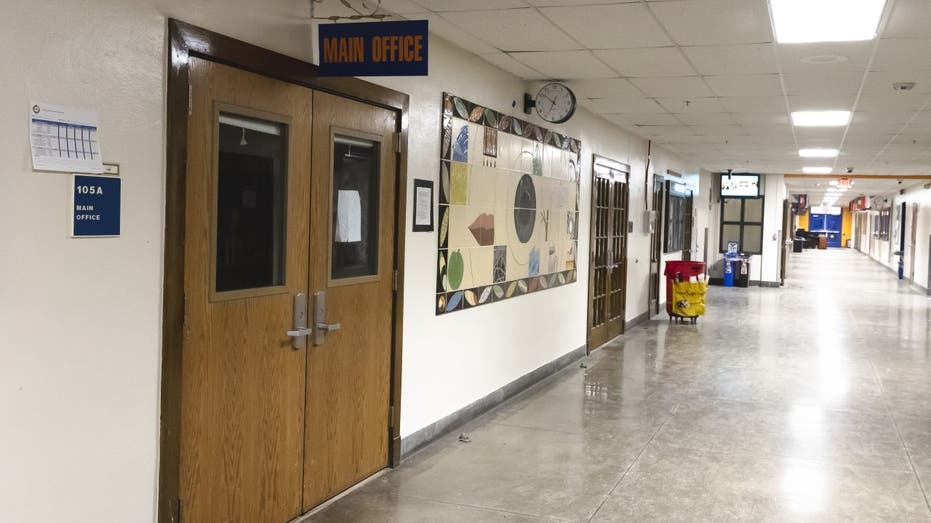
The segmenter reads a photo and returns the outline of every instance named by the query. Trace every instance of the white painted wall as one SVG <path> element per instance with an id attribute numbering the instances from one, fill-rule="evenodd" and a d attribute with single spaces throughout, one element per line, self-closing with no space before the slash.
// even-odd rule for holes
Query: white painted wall
<path id="1" fill-rule="evenodd" d="M 913 255 L 915 259 L 915 274 L 913 282 L 926 290 L 929 286 L 929 256 L 931 256 L 931 190 L 924 188 L 922 184 L 906 189 L 905 194 L 894 193 L 871 198 L 871 204 L 875 205 L 879 201 L 886 200 L 889 206 L 893 207 L 892 220 L 897 218 L 896 210 L 903 202 L 907 205 L 905 226 L 906 242 L 906 252 L 904 274 L 907 279 L 909 275 L 909 264 Z M 894 226 L 890 224 L 890 241 L 884 241 L 872 236 L 873 220 L 878 220 L 878 215 L 870 214 L 869 228 L 861 233 L 861 247 L 860 251 L 894 271 L 898 271 L 898 257 L 891 253 L 898 250 L 898 237 L 892 238 Z M 916 244 L 913 252 L 910 245 L 913 206 L 914 202 L 919 205 Z"/>
<path id="2" fill-rule="evenodd" d="M 583 161 L 578 282 L 567 286 L 437 317 L 435 311 L 436 233 L 411 233 L 407 235 L 401 435 L 407 436 L 566 353 L 586 343 L 588 269 L 592 154 L 597 154 L 631 165 L 629 218 L 635 222 L 635 231 L 629 238 L 628 302 L 627 319 L 632 319 L 647 310 L 649 258 L 649 235 L 642 234 L 646 141 L 628 133 L 580 108 L 567 125 L 545 125 L 581 140 Z M 439 169 L 441 102 L 443 90 L 491 108 L 541 124 L 545 122 L 521 112 L 523 93 L 530 91 L 532 86 L 436 38 L 430 48 L 430 78 L 376 78 L 376 82 L 411 95 L 410 152 L 409 177 L 437 180 Z M 664 172 L 667 168 L 681 172 L 698 171 L 654 146 L 652 172 Z M 408 212 L 408 231 L 412 218 Z"/>
<path id="3" fill-rule="evenodd" d="M 124 522 L 153 520 L 156 493 L 164 195 L 166 17 L 174 17 L 302 59 L 312 59 L 306 0 L 85 0 L 78 2 L 37 0 L 4 3 L 0 11 L 0 44 L 8 51 L 0 65 L 0 107 L 2 111 L 0 154 L 6 159 L 0 196 L 0 219 L 5 225 L 0 243 L 0 273 L 7 275 L 0 288 L 0 522 Z M 646 311 L 649 237 L 642 233 L 646 142 L 582 110 L 559 130 L 582 140 L 584 161 L 578 283 L 441 317 L 433 316 L 435 235 L 409 233 L 406 255 L 402 435 L 408 435 L 584 343 L 586 326 L 590 175 L 593 152 L 631 164 L 631 216 L 636 228 L 629 241 L 628 320 Z M 119 239 L 68 239 L 68 175 L 31 172 L 26 111 L 34 100 L 100 110 L 104 160 L 121 164 L 123 183 L 123 234 Z M 526 90 L 522 81 L 436 38 L 431 43 L 431 77 L 376 80 L 411 95 L 410 178 L 437 179 L 441 92 L 445 90 L 505 112 Z M 698 167 L 685 165 L 655 146 L 652 171 L 698 172 Z"/>

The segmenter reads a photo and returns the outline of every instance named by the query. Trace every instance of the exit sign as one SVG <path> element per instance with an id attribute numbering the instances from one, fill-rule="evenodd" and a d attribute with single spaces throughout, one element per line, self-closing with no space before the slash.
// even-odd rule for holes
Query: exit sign
<path id="1" fill-rule="evenodd" d="M 428 22 L 424 20 L 408 21 L 325 24 L 319 26 L 318 46 L 319 52 L 319 75 L 324 76 L 426 76 L 428 72 Z"/>

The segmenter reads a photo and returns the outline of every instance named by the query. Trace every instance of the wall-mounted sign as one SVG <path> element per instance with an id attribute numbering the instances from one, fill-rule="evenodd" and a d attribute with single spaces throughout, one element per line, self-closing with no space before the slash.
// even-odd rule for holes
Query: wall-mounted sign
<path id="1" fill-rule="evenodd" d="M 75 174 L 73 178 L 72 237 L 89 237 L 116 236 L 120 235 L 121 179 L 113 176 L 92 176 Z"/>
<path id="2" fill-rule="evenodd" d="M 103 173 L 101 149 L 98 130 L 99 124 L 99 117 L 96 111 L 71 108 L 43 103 L 33 103 L 30 107 L 30 143 L 34 170 L 88 173 Z"/>
<path id="3" fill-rule="evenodd" d="M 319 26 L 319 74 L 323 76 L 426 76 L 428 72 L 428 22 L 424 20 L 406 21 L 324 24 Z"/>

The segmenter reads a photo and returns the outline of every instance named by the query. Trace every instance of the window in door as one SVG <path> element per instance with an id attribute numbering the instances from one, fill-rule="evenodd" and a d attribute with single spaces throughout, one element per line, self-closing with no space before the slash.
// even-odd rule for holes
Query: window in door
<path id="1" fill-rule="evenodd" d="M 332 176 L 331 253 L 331 280 L 340 280 L 375 277 L 378 272 L 379 205 L 380 193 L 379 181 L 380 145 L 378 141 L 350 134 L 334 133 L 332 142 L 333 162 Z"/>
<path id="2" fill-rule="evenodd" d="M 764 197 L 754 198 L 733 198 L 721 197 L 721 232 L 719 248 L 719 252 L 726 252 L 729 241 L 737 241 L 739 251 L 748 254 L 762 254 Z"/>
<path id="3" fill-rule="evenodd" d="M 215 170 L 216 204 L 215 212 L 214 265 L 215 293 L 279 287 L 285 284 L 285 227 L 287 168 L 287 125 L 283 123 L 226 112 L 219 112 L 217 132 L 217 157 Z"/>

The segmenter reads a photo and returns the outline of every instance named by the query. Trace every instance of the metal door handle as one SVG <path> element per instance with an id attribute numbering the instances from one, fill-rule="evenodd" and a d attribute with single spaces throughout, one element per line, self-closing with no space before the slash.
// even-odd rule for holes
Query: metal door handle
<path id="1" fill-rule="evenodd" d="M 313 330 L 307 327 L 307 298 L 305 293 L 297 293 L 294 298 L 293 323 L 293 330 L 289 330 L 285 333 L 292 338 L 292 348 L 297 349 L 302 349 L 306 347 L 306 337 L 312 334 Z"/>
<path id="2" fill-rule="evenodd" d="M 334 323 L 329 323 L 326 318 L 326 293 L 323 291 L 318 291 L 314 293 L 315 304 L 314 319 L 315 330 L 312 338 L 313 345 L 318 346 L 323 344 L 326 340 L 327 333 L 340 329 L 342 325 L 338 322 Z"/>
<path id="3" fill-rule="evenodd" d="M 332 324 L 322 323 L 317 323 L 316 326 L 317 329 L 327 332 L 338 330 L 341 328 L 341 324 L 337 322 Z"/>

